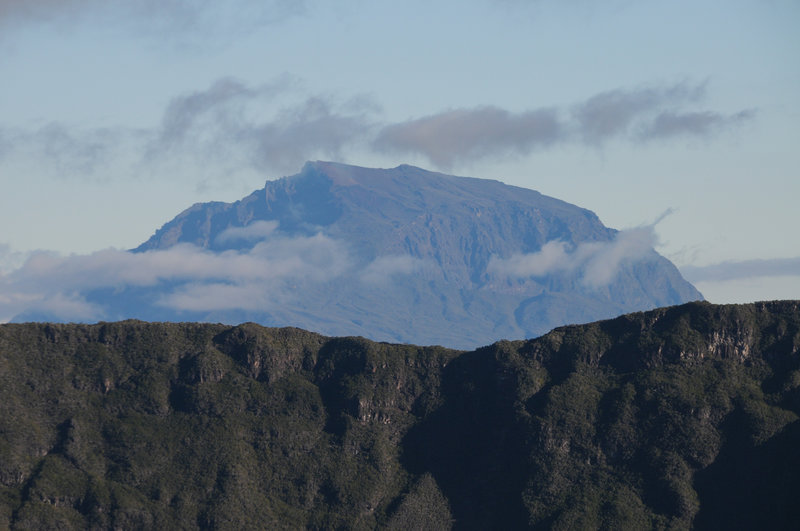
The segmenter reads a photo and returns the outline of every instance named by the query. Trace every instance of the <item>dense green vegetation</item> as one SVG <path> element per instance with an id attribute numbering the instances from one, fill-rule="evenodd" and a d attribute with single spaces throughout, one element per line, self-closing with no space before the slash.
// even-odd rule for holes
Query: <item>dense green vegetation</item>
<path id="1" fill-rule="evenodd" d="M 297 329 L 271 329 L 248 323 L 238 326 L 125 322 L 92 325 L 14 324 L 0 325 L 0 528 L 37 529 L 93 528 L 352 529 L 623 528 L 627 529 L 744 528 L 792 528 L 800 518 L 800 451 L 800 303 L 789 301 L 729 306 L 692 303 L 585 325 L 562 327 L 536 340 L 498 343 L 472 352 L 371 342 L 360 338 L 329 338 Z"/>

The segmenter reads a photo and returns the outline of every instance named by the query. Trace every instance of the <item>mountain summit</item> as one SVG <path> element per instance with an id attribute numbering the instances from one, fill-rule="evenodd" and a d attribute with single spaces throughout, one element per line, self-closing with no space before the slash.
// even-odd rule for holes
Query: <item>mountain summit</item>
<path id="1" fill-rule="evenodd" d="M 307 163 L 299 174 L 267 182 L 265 187 L 234 203 L 197 203 L 166 224 L 133 252 L 154 252 L 190 245 L 207 253 L 241 259 L 261 256 L 263 270 L 249 283 L 221 282 L 208 286 L 184 285 L 175 288 L 175 296 L 155 307 L 147 306 L 147 295 L 132 297 L 142 303 L 135 318 L 172 320 L 254 321 L 268 325 L 293 325 L 333 335 L 361 335 L 374 339 L 467 348 L 501 339 L 537 336 L 561 324 L 587 322 L 630 312 L 701 299 L 701 294 L 681 277 L 675 266 L 652 249 L 652 227 L 621 232 L 605 227 L 593 212 L 530 190 L 491 180 L 451 176 L 405 165 L 390 169 L 372 169 L 320 161 Z"/>

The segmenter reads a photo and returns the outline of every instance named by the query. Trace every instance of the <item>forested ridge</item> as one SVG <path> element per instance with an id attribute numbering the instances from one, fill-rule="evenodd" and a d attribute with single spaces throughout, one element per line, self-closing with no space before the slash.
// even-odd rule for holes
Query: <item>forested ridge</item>
<path id="1" fill-rule="evenodd" d="M 783 301 L 741 305 L 685 304 L 583 325 L 562 327 L 531 341 L 503 341 L 472 351 L 373 342 L 358 337 L 332 338 L 293 328 L 129 321 L 88 325 L 35 323 L 0 325 L 0 528 L 39 529 L 235 528 L 240 529 L 402 529 L 579 528 L 671 529 L 792 528 L 800 517 L 800 421 L 800 301 Z"/>

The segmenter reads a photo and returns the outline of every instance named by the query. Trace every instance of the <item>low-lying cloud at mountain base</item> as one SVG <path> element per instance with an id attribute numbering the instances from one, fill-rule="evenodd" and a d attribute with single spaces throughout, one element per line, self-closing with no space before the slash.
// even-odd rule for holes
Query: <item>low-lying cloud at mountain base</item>
<path id="1" fill-rule="evenodd" d="M 380 170 L 320 162 L 307 164 L 300 174 L 274 181 L 237 202 L 196 204 L 159 229 L 152 238 L 133 251 L 110 250 L 65 257 L 44 253 L 32 254 L 22 267 L 0 277 L 4 295 L 0 303 L 3 319 L 81 321 L 111 320 L 134 317 L 147 320 L 239 322 L 249 320 L 268 325 L 294 325 L 333 335 L 362 335 L 373 339 L 468 347 L 500 339 L 536 336 L 556 326 L 702 298 L 669 261 L 654 252 L 654 225 L 619 231 L 605 228 L 593 213 L 535 192 L 494 181 L 448 176 L 409 166 Z"/>

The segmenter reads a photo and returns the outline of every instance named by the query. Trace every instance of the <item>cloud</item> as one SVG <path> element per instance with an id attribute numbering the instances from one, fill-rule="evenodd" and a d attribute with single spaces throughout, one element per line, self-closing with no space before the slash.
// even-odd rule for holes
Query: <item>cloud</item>
<path id="1" fill-rule="evenodd" d="M 513 255 L 507 258 L 492 257 L 487 267 L 487 272 L 492 275 L 514 279 L 542 277 L 577 271 L 581 282 L 584 286 L 595 289 L 609 285 L 626 264 L 644 259 L 653 252 L 653 248 L 657 243 L 655 228 L 656 224 L 667 215 L 668 211 L 652 224 L 617 232 L 612 240 L 605 242 L 582 242 L 572 246 L 562 241 L 555 240 L 545 243 L 538 252 Z"/>
<path id="2" fill-rule="evenodd" d="M 691 282 L 720 282 L 741 279 L 769 277 L 792 276 L 800 276 L 800 256 L 791 258 L 759 259 L 740 261 L 730 261 L 704 266 L 694 266 L 688 265 L 680 268 L 681 272 L 685 278 Z"/>
<path id="3" fill-rule="evenodd" d="M 191 173 L 197 180 L 219 181 L 244 172 L 288 174 L 297 170 L 305 161 L 317 159 L 343 160 L 349 152 L 370 149 L 383 153 L 425 155 L 433 165 L 444 169 L 480 159 L 528 155 L 536 151 L 566 144 L 600 147 L 614 138 L 637 142 L 665 141 L 679 136 L 710 137 L 746 123 L 755 116 L 755 111 L 745 110 L 729 115 L 707 110 L 686 109 L 686 105 L 695 105 L 705 96 L 705 85 L 676 84 L 668 87 L 606 91 L 566 110 L 546 107 L 516 113 L 494 106 L 451 110 L 399 123 L 381 123 L 379 106 L 365 95 L 344 101 L 328 95 L 306 93 L 298 80 L 285 76 L 263 85 L 251 85 L 232 78 L 221 78 L 202 89 L 179 95 L 170 100 L 158 125 L 145 129 L 118 127 L 77 129 L 56 122 L 34 130 L 0 129 L 0 163 L 23 161 L 24 171 L 40 170 L 60 178 L 75 177 L 86 179 L 137 178 Z"/>
<path id="4" fill-rule="evenodd" d="M 539 251 L 534 253 L 516 254 L 504 259 L 492 257 L 487 267 L 487 272 L 497 275 L 517 278 L 532 277 L 543 277 L 553 273 L 571 270 L 578 264 L 570 255 L 567 243 L 557 240 L 553 240 L 544 244 Z"/>
<path id="5" fill-rule="evenodd" d="M 255 167 L 274 166 L 285 168 L 298 168 L 299 162 L 315 158 L 319 154 L 328 159 L 340 159 L 345 147 L 359 140 L 371 127 L 368 114 L 374 107 L 368 106 L 363 112 L 337 108 L 334 102 L 326 98 L 312 97 L 301 104 L 282 113 L 273 121 L 242 129 L 242 136 L 248 139 L 253 150 Z"/>
<path id="6" fill-rule="evenodd" d="M 512 152 L 523 154 L 558 141 L 563 135 L 562 126 L 554 109 L 544 108 L 519 113 L 515 113 L 493 106 L 486 106 L 470 109 L 457 109 L 401 123 L 388 125 L 382 129 L 375 140 L 374 145 L 378 150 L 393 152 L 410 152 L 424 154 L 435 164 L 442 167 L 449 167 L 457 160 L 470 160 Z"/>
<path id="7" fill-rule="evenodd" d="M 102 2 L 98 0 L 32 0 L 28 1 L 8 0 L 0 0 L 0 21 L 40 20 L 48 20 L 56 16 L 67 16 L 72 12 L 88 9 L 102 5 Z"/>
<path id="8" fill-rule="evenodd" d="M 79 176 L 85 179 L 106 179 L 112 169 L 119 173 L 119 160 L 131 160 L 130 152 L 142 151 L 141 133 L 133 129 L 113 128 L 79 129 L 56 123 L 51 123 L 30 131 L 19 128 L 0 128 L 0 164 L 21 167 L 32 173 L 45 172 L 58 179 L 67 176 Z"/>
<path id="9" fill-rule="evenodd" d="M 0 243 L 0 275 L 18 269 L 27 259 L 30 253 L 16 251 L 9 246 L 8 244 Z"/>
<path id="10" fill-rule="evenodd" d="M 448 168 L 456 163 L 485 158 L 513 155 L 528 155 L 539 149 L 561 144 L 574 144 L 599 147 L 614 139 L 626 139 L 630 141 L 654 140 L 687 135 L 707 137 L 739 126 L 753 118 L 755 111 L 745 110 L 729 115 L 707 110 L 685 110 L 686 106 L 696 105 L 705 98 L 706 84 L 679 83 L 670 86 L 612 90 L 597 94 L 567 109 L 543 108 L 514 113 L 494 106 L 456 109 L 385 126 L 378 133 L 373 143 L 374 149 L 384 152 L 425 155 L 436 166 Z"/>
<path id="11" fill-rule="evenodd" d="M 718 131 L 736 127 L 753 119 L 756 111 L 750 110 L 744 110 L 731 115 L 726 115 L 712 111 L 692 112 L 684 112 L 666 111 L 658 115 L 651 123 L 644 126 L 639 135 L 644 140 L 659 139 L 683 135 L 690 135 L 707 137 Z"/>
<path id="12" fill-rule="evenodd" d="M 161 126 L 148 148 L 145 161 L 202 156 L 205 161 L 218 167 L 232 161 L 259 170 L 267 169 L 283 171 L 295 170 L 308 160 L 316 158 L 340 158 L 343 149 L 354 142 L 370 128 L 370 115 L 376 107 L 367 99 L 358 99 L 340 104 L 332 98 L 321 95 L 311 95 L 299 102 L 291 100 L 299 90 L 295 81 L 284 77 L 274 83 L 257 87 L 250 87 L 234 79 L 226 78 L 215 82 L 207 89 L 179 96 L 172 100 L 165 111 Z"/>
<path id="13" fill-rule="evenodd" d="M 205 312 L 227 310 L 241 310 L 250 311 L 267 309 L 280 302 L 277 297 L 281 294 L 273 289 L 267 289 L 264 284 L 254 283 L 239 283 L 235 284 L 210 282 L 206 283 L 194 282 L 180 287 L 165 295 L 159 300 L 157 304 L 181 311 L 198 311 Z"/>
<path id="14" fill-rule="evenodd" d="M 215 243 L 223 245 L 234 242 L 243 241 L 247 242 L 264 240 L 272 235 L 278 227 L 279 223 L 276 221 L 262 221 L 253 222 L 243 227 L 231 227 L 224 230 L 215 238 Z"/>
<path id="15" fill-rule="evenodd" d="M 109 312 L 111 307 L 130 312 L 126 298 L 133 288 L 138 298 L 144 293 L 148 304 L 173 310 L 205 313 L 221 310 L 268 311 L 272 308 L 290 308 L 298 299 L 298 289 L 307 297 L 330 281 L 357 280 L 372 288 L 384 286 L 402 276 L 422 274 L 434 267 L 431 261 L 404 255 L 382 256 L 365 265 L 353 258 L 346 244 L 322 234 L 292 237 L 280 232 L 276 222 L 258 221 L 245 226 L 228 228 L 217 237 L 224 242 L 248 241 L 256 244 L 246 251 L 213 252 L 190 244 L 179 244 L 169 248 L 138 253 L 109 249 L 85 255 L 64 256 L 46 251 L 32 252 L 18 268 L 0 274 L 0 322 L 5 322 L 20 314 L 43 315 L 50 319 L 73 321 L 95 321 L 118 316 Z M 9 257 L 9 264 L 20 261 L 20 256 L 5 245 L 0 245 L 0 258 Z M 99 290 L 104 293 L 101 300 L 92 294 Z"/>
<path id="16" fill-rule="evenodd" d="M 623 265 L 644 259 L 648 254 L 653 252 L 653 248 L 657 241 L 654 229 L 655 225 L 651 225 L 618 232 L 614 239 L 609 243 L 596 242 L 583 244 L 579 244 L 577 251 L 584 262 L 581 282 L 588 287 L 597 288 L 610 284 L 620 271 Z"/>
<path id="17" fill-rule="evenodd" d="M 319 94 L 295 98 L 302 90 L 298 80 L 282 77 L 269 84 L 250 86 L 231 78 L 221 78 L 205 89 L 177 96 L 168 105 L 159 128 L 153 132 L 143 162 L 150 165 L 155 160 L 201 160 L 216 168 L 241 165 L 257 170 L 293 171 L 305 161 L 317 158 L 340 159 L 348 149 L 370 147 L 378 152 L 423 155 L 438 167 L 449 168 L 457 163 L 513 155 L 523 156 L 554 145 L 566 143 L 600 146 L 616 137 L 633 141 L 665 139 L 685 135 L 708 137 L 739 126 L 753 118 L 755 111 L 745 110 L 729 115 L 707 110 L 685 110 L 686 105 L 695 105 L 705 97 L 707 85 L 682 83 L 661 87 L 605 91 L 567 109 L 544 107 L 515 113 L 492 105 L 450 110 L 398 123 L 379 123 L 380 107 L 368 97 L 361 96 L 344 102 Z M 83 151 L 92 151 L 92 146 L 82 146 Z"/>
<path id="18" fill-rule="evenodd" d="M 632 125 L 644 115 L 665 106 L 698 101 L 705 94 L 705 84 L 691 86 L 681 83 L 669 87 L 659 88 L 643 88 L 631 90 L 618 89 L 600 93 L 573 107 L 572 116 L 578 135 L 587 145 L 599 145 L 613 138 L 628 133 Z"/>
<path id="19" fill-rule="evenodd" d="M 264 25 L 272 24 L 307 13 L 308 0 L 227 0 L 222 2 L 207 0 L 139 0 L 134 2 L 123 0 L 0 0 L 0 26 L 6 29 L 18 27 L 22 24 L 50 23 L 57 24 L 63 29 L 85 21 L 95 24 L 113 24 L 162 41 L 178 39 L 180 43 L 206 44 L 211 40 L 227 40 Z"/>
<path id="20" fill-rule="evenodd" d="M 685 106 L 699 103 L 706 97 L 706 83 L 696 84 L 680 83 L 672 86 L 657 88 L 642 88 L 630 90 L 619 89 L 598 94 L 573 108 L 573 129 L 586 145 L 599 146 L 615 138 L 627 138 L 631 140 L 659 140 L 682 136 L 709 137 L 715 134 L 736 128 L 753 119 L 756 114 L 755 110 L 743 110 L 729 115 L 709 110 L 691 111 L 684 110 Z"/>
<path id="21" fill-rule="evenodd" d="M 211 84 L 207 89 L 195 91 L 172 98 L 163 115 L 160 131 L 152 146 L 155 152 L 168 151 L 172 148 L 187 142 L 191 135 L 198 135 L 197 129 L 203 126 L 202 119 L 207 118 L 212 121 L 221 121 L 224 125 L 234 120 L 234 116 L 241 120 L 237 115 L 243 113 L 242 104 L 257 98 L 271 98 L 285 90 L 288 80 L 284 79 L 273 84 L 252 88 L 233 78 L 220 78 Z"/>
<path id="22" fill-rule="evenodd" d="M 356 270 L 345 245 L 320 233 L 312 236 L 291 237 L 264 231 L 267 236 L 246 252 L 227 251 L 215 253 L 187 244 L 178 245 L 164 250 L 156 250 L 139 253 L 109 249 L 86 255 L 61 256 L 46 252 L 34 252 L 20 268 L 0 276 L 0 321 L 6 321 L 25 311 L 54 312 L 55 317 L 72 320 L 99 319 L 103 317 L 103 309 L 86 301 L 86 295 L 93 290 L 103 289 L 120 290 L 130 287 L 159 287 L 160 299 L 152 302 L 174 309 L 204 311 L 218 309 L 223 301 L 214 302 L 207 296 L 199 297 L 197 293 L 224 292 L 231 294 L 229 301 L 238 301 L 236 307 L 245 309 L 261 305 L 267 295 L 274 302 L 286 297 L 296 283 L 322 283 Z M 260 231 L 266 225 L 256 225 Z M 240 234 L 255 235 L 255 231 Z"/>
<path id="23" fill-rule="evenodd" d="M 118 178 L 133 178 L 191 172 L 198 178 L 222 179 L 243 170 L 293 173 L 309 159 L 340 159 L 346 148 L 359 142 L 372 128 L 376 106 L 369 98 L 361 97 L 342 102 L 325 95 L 304 95 L 297 81 L 283 76 L 271 83 L 253 86 L 231 78 L 221 78 L 204 89 L 176 96 L 167 106 L 158 125 L 148 129 L 117 127 L 81 129 L 58 123 L 51 123 L 34 130 L 0 128 L 0 163 L 11 164 L 22 162 L 28 170 L 34 168 L 56 178 L 106 179 L 112 175 Z"/>
<path id="24" fill-rule="evenodd" d="M 35 307 L 36 311 L 52 316 L 57 319 L 72 321 L 88 321 L 95 320 L 102 315 L 102 311 L 99 307 L 86 301 L 79 293 L 73 292 L 69 293 L 57 292 L 36 301 Z"/>
<path id="25" fill-rule="evenodd" d="M 141 144 L 142 137 L 141 132 L 133 129 L 111 128 L 99 128 L 87 130 L 72 129 L 57 123 L 51 123 L 35 131 L 27 140 L 27 147 L 39 152 L 39 155 L 49 162 L 58 174 L 74 174 L 99 176 L 115 164 L 118 159 L 130 158 L 125 152 Z"/>
<path id="26" fill-rule="evenodd" d="M 429 270 L 434 267 L 432 261 L 418 258 L 408 255 L 390 255 L 379 257 L 367 265 L 361 273 L 360 280 L 366 284 L 375 285 L 385 285 L 389 283 L 398 276 L 409 276 L 415 274 L 419 274 Z"/>

